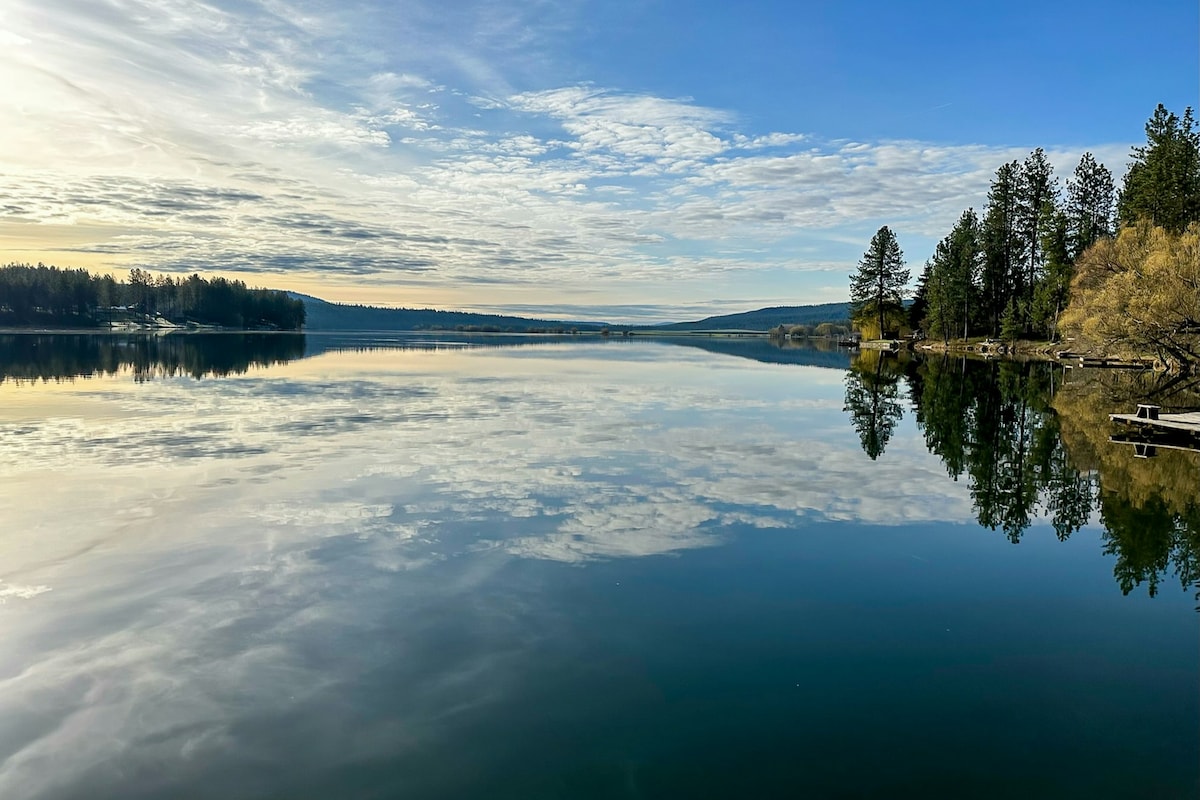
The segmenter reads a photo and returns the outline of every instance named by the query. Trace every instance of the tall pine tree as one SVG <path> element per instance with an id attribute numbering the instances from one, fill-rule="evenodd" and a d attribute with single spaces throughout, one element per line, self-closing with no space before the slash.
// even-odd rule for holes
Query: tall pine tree
<path id="1" fill-rule="evenodd" d="M 1053 169 L 1041 147 L 1037 148 L 1024 161 L 1019 172 L 1015 227 L 1023 247 L 1024 257 L 1015 274 L 1014 292 L 1023 309 L 1029 309 L 1032 305 L 1034 290 L 1042 275 L 1045 258 L 1041 243 L 1047 225 L 1055 214 L 1058 195 L 1057 179 L 1053 175 Z M 1028 319 L 1021 319 L 1022 325 L 1028 328 Z"/>
<path id="2" fill-rule="evenodd" d="M 882 226 L 873 236 L 868 249 L 860 260 L 858 270 L 851 278 L 850 294 L 852 319 L 861 327 L 878 320 L 880 338 L 885 335 L 887 317 L 894 313 L 903 314 L 903 302 L 904 292 L 910 277 L 910 271 L 905 269 L 903 255 L 894 233 L 886 226 Z"/>
<path id="3" fill-rule="evenodd" d="M 1091 152 L 1085 152 L 1067 184 L 1066 220 L 1069 256 L 1072 260 L 1077 259 L 1080 254 L 1102 237 L 1110 236 L 1113 232 L 1112 224 L 1114 197 L 1114 184 L 1112 174 L 1104 165 L 1096 161 Z"/>
<path id="4" fill-rule="evenodd" d="M 910 327 L 915 331 L 919 330 L 925 327 L 928 308 L 928 289 L 931 266 L 930 262 L 927 261 L 917 280 L 912 301 L 908 308 L 908 318 Z"/>
<path id="5" fill-rule="evenodd" d="M 981 228 L 981 239 L 983 247 L 983 261 L 980 281 L 981 297 L 981 316 L 990 334 L 996 334 L 999 330 L 1000 320 L 1015 289 L 1016 274 L 1024 254 L 1024 242 L 1017 230 L 1019 187 L 1021 164 L 1013 160 L 998 168 L 988 193 L 988 204 Z"/>

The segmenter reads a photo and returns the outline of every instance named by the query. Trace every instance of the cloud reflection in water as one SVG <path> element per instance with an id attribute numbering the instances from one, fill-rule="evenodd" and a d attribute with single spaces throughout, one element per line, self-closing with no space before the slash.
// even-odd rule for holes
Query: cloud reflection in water
<path id="1" fill-rule="evenodd" d="M 543 574 L 512 559 L 573 563 L 710 548 L 752 527 L 791 530 L 828 518 L 886 525 L 923 520 L 967 521 L 972 508 L 964 486 L 947 482 L 916 436 L 896 439 L 881 464 L 869 465 L 842 418 L 839 372 L 724 362 L 714 378 L 708 358 L 667 363 L 636 349 L 593 355 L 481 353 L 417 358 L 391 369 L 379 355 L 333 355 L 276 371 L 218 381 L 175 378 L 132 387 L 112 378 L 75 386 L 7 387 L 7 391 L 67 393 L 85 401 L 88 413 L 0 422 L 0 511 L 7 523 L 0 544 L 0 616 L 7 633 L 0 669 L 0 797 L 71 798 L 99 785 L 122 796 L 254 796 L 264 763 L 293 763 L 298 794 L 308 776 L 338 773 L 344 755 L 418 760 L 486 706 L 514 693 L 539 652 L 549 670 L 571 641 L 569 620 L 534 599 Z M 391 686 L 387 711 L 375 708 L 372 693 Z"/>

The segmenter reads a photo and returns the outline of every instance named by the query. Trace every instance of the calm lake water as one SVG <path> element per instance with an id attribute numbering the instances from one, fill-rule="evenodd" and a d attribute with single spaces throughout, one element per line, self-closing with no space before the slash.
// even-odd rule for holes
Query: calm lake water
<path id="1" fill-rule="evenodd" d="M 1029 365 L 883 357 L 741 340 L 652 341 L 235 335 L 146 337 L 0 335 L 0 797 L 16 800 L 94 798 L 1008 798 L 1191 798 L 1200 795 L 1200 661 L 1196 585 L 1200 551 L 1200 455 L 1161 447 L 1151 460 L 1109 440 L 1108 411 L 1131 409 L 1135 378 Z"/>

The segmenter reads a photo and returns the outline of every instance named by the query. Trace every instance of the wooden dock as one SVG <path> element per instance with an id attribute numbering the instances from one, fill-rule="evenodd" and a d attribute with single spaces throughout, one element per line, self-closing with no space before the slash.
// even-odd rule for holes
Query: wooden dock
<path id="1" fill-rule="evenodd" d="M 1119 434 L 1109 437 L 1109 442 L 1115 444 L 1131 445 L 1134 449 L 1134 455 L 1139 458 L 1155 458 L 1159 449 L 1189 452 L 1193 453 L 1200 452 L 1200 440 L 1176 439 L 1160 434 L 1158 438 L 1142 438 L 1126 435 Z"/>
<path id="2" fill-rule="evenodd" d="M 1191 412 L 1171 414 L 1161 414 L 1158 405 L 1139 405 L 1135 414 L 1109 414 L 1110 421 L 1163 430 L 1200 434 L 1200 412 Z"/>
<path id="3" fill-rule="evenodd" d="M 1163 414 L 1157 405 L 1139 404 L 1135 414 L 1109 414 L 1110 421 L 1123 424 L 1132 430 L 1127 434 L 1120 434 L 1110 437 L 1109 441 L 1113 443 L 1133 445 L 1137 458 L 1152 458 L 1156 456 L 1158 449 L 1200 451 L 1200 412 Z"/>
<path id="4" fill-rule="evenodd" d="M 1141 370 L 1152 370 L 1155 365 L 1152 359 L 1122 359 L 1102 357 L 1095 357 L 1064 351 L 1055 353 L 1056 358 L 1068 368 L 1076 367 L 1092 369 Z"/>

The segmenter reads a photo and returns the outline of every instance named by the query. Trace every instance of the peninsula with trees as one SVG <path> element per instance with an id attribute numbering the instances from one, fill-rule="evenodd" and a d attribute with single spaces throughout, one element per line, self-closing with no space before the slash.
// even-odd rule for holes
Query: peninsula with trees
<path id="1" fill-rule="evenodd" d="M 911 303 L 902 302 L 909 276 L 893 232 L 885 226 L 876 233 L 850 281 L 853 325 L 868 338 L 894 336 L 908 329 L 947 348 L 965 345 L 974 337 L 996 339 L 1009 345 L 1028 340 L 1056 343 L 1078 353 L 1113 358 L 1149 360 L 1167 370 L 1192 371 L 1200 361 L 1200 133 L 1191 107 L 1181 117 L 1159 104 L 1145 126 L 1146 144 L 1132 148 L 1131 162 L 1118 192 L 1111 171 L 1086 152 L 1067 181 L 1065 195 L 1043 149 L 1037 147 L 1026 159 L 1002 164 L 995 173 L 982 214 L 967 208 L 922 267 Z"/>

